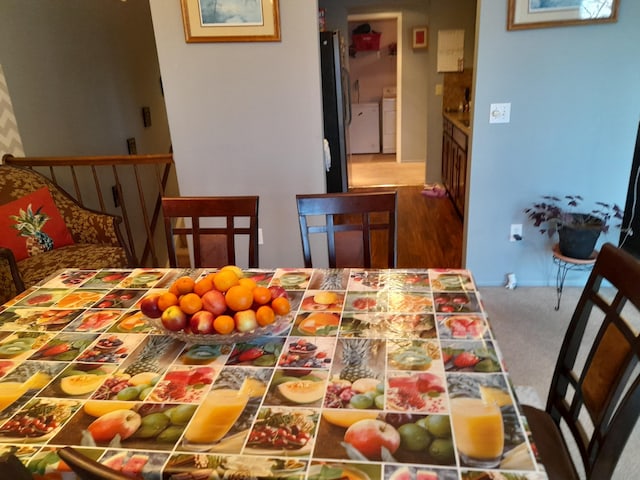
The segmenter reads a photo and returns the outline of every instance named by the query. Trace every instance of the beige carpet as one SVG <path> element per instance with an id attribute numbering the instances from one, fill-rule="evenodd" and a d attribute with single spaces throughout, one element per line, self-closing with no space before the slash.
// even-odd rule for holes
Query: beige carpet
<path id="1" fill-rule="evenodd" d="M 544 402 L 546 397 L 555 364 L 565 331 L 581 292 L 581 288 L 569 287 L 564 288 L 560 310 L 555 312 L 556 293 L 553 287 L 519 287 L 513 290 L 498 287 L 480 288 L 483 303 L 514 385 L 522 387 L 531 387 Z M 623 480 L 638 478 L 640 469 L 640 459 L 636 452 L 640 447 L 640 426 L 636 424 L 636 428 L 622 456 L 613 478 Z M 630 312 L 628 319 L 638 327 L 637 312 Z"/>

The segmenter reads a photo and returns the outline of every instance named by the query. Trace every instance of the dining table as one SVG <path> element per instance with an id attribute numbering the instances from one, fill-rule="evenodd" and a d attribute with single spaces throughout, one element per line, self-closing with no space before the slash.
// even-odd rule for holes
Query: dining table
<path id="1" fill-rule="evenodd" d="M 25 291 L 0 307 L 0 453 L 13 452 L 38 479 L 67 479 L 75 477 L 56 453 L 61 446 L 72 446 L 85 455 L 132 478 L 175 480 L 256 478 L 380 480 L 537 480 L 546 478 L 472 273 L 463 269 L 346 269 L 300 268 L 243 269 L 242 276 L 289 300 L 292 310 L 258 332 L 204 335 L 166 330 L 158 319 L 147 317 L 141 309 L 142 300 L 155 293 L 165 293 L 179 277 L 204 278 L 216 269 L 135 268 L 94 270 L 65 269 Z"/>

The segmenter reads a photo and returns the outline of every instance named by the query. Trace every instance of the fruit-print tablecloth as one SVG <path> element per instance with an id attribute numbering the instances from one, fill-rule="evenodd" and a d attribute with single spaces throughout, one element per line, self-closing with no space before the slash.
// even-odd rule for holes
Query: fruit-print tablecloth
<path id="1" fill-rule="evenodd" d="M 292 303 L 291 325 L 282 334 L 230 345 L 185 344 L 158 330 L 139 310 L 140 300 L 150 292 L 166 290 L 177 277 L 187 274 L 196 279 L 211 272 L 204 270 L 163 269 L 67 270 L 0 307 L 0 451 L 12 451 L 41 479 L 70 478 L 55 453 L 58 446 L 74 445 L 87 455 L 133 477 L 149 479 L 270 478 L 438 480 L 495 478 L 496 470 L 509 479 L 546 479 L 537 462 L 495 339 L 470 272 L 462 270 L 277 269 L 273 271 L 248 270 L 243 273 L 261 285 L 284 287 Z M 499 407 L 505 437 L 496 467 L 470 467 L 459 449 L 462 439 L 452 427 L 451 402 L 460 397 L 478 399 Z M 205 409 L 221 405 L 205 401 L 214 390 L 233 391 L 244 399 L 239 407 L 229 404 L 215 419 L 241 412 L 228 430 L 216 420 L 202 421 Z M 215 430 L 222 439 L 205 439 Z"/>

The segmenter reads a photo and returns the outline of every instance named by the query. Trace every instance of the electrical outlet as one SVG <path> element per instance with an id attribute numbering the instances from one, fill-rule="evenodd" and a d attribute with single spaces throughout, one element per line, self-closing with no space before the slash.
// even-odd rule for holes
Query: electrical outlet
<path id="1" fill-rule="evenodd" d="M 518 241 L 522 240 L 522 228 L 523 228 L 522 224 L 512 224 L 510 228 L 510 233 L 509 240 L 512 242 Z"/>
<path id="2" fill-rule="evenodd" d="M 259 228 L 258 231 L 258 244 L 260 245 L 264 245 L 263 232 L 262 228 Z"/>

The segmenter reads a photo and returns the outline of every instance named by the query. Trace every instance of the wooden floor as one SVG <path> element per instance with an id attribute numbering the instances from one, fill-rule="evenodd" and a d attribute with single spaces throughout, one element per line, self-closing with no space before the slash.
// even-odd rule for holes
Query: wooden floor
<path id="1" fill-rule="evenodd" d="M 423 268 L 427 267 L 436 268 L 460 268 L 462 264 L 462 222 L 448 197 L 438 198 L 425 197 L 421 194 L 422 186 L 400 186 L 392 188 L 398 191 L 397 268 Z M 350 191 L 372 191 L 391 190 L 386 188 L 364 188 L 350 189 Z"/>

